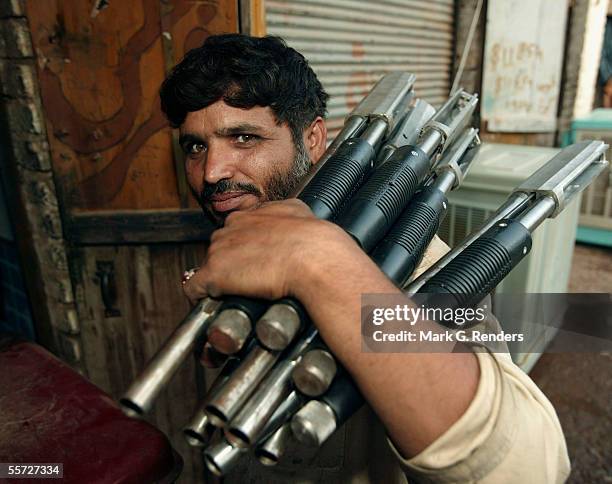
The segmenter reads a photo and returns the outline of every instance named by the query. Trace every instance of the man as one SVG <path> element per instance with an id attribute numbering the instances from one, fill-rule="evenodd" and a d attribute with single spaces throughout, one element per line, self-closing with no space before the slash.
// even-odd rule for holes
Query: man
<path id="1" fill-rule="evenodd" d="M 185 285 L 185 293 L 193 301 L 205 296 L 232 294 L 273 299 L 290 296 L 300 299 L 331 350 L 351 374 L 391 440 L 387 443 L 408 476 L 420 481 L 447 482 L 563 482 L 570 470 L 563 436 L 553 408 L 532 381 L 504 356 L 481 352 L 448 353 L 374 354 L 361 352 L 360 303 L 363 293 L 401 294 L 345 232 L 333 224 L 316 219 L 304 204 L 296 200 L 285 200 L 312 163 L 316 163 L 325 150 L 326 132 L 324 118 L 327 96 L 304 58 L 277 38 L 253 38 L 237 35 L 209 37 L 202 47 L 189 52 L 164 83 L 161 90 L 162 106 L 172 125 L 180 129 L 180 143 L 185 153 L 188 181 L 201 206 L 221 227 L 213 233 L 208 254 L 199 271 Z M 305 468 L 274 476 L 256 477 L 250 482 L 269 482 L 273 479 L 368 482 L 400 482 L 396 467 L 383 457 L 385 445 L 370 440 L 357 442 L 349 429 L 344 464 L 335 460 L 328 470 Z M 419 271 L 443 254 L 439 240 L 430 246 Z M 249 472 L 263 472 L 252 466 Z M 360 439 L 370 439 L 365 431 Z"/>

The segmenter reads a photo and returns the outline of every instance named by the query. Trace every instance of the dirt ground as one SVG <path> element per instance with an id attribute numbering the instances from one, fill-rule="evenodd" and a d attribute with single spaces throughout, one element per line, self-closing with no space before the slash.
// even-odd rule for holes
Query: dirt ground
<path id="1" fill-rule="evenodd" d="M 531 376 L 552 402 L 558 413 L 567 441 L 572 467 L 569 483 L 612 483 L 612 353 L 588 353 L 548 353 L 543 355 L 531 372 Z M 612 293 L 612 249 L 582 245 L 577 245 L 574 253 L 569 292 L 589 292 Z M 612 314 L 607 320 L 607 333 L 612 339 Z"/>

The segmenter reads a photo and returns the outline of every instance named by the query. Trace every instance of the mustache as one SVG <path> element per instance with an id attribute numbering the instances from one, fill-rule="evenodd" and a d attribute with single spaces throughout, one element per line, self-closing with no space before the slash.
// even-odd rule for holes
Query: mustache
<path id="1" fill-rule="evenodd" d="M 237 191 L 248 193 L 258 196 L 262 195 L 261 191 L 255 186 L 251 184 L 235 182 L 232 182 L 228 180 L 222 180 L 217 183 L 205 185 L 202 191 L 199 195 L 200 202 L 208 202 L 212 196 L 228 192 Z"/>

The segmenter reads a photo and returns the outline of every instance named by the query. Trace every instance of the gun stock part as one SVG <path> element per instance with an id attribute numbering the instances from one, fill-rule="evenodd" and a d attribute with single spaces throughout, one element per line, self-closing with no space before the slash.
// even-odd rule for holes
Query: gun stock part
<path id="1" fill-rule="evenodd" d="M 314 398 L 323 395 L 328 389 L 337 373 L 337 365 L 335 359 L 331 353 L 325 349 L 320 348 L 309 351 L 295 367 L 292 374 L 292 379 L 295 386 L 299 391 L 308 396 Z"/>

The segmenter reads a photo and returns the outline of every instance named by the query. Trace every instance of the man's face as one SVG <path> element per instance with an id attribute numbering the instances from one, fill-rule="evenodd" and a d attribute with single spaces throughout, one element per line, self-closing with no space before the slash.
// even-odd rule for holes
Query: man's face
<path id="1" fill-rule="evenodd" d="M 206 213 L 218 224 L 222 224 L 226 216 L 232 211 L 251 209 L 266 201 L 286 198 L 312 165 L 302 142 L 296 147 L 287 124 L 278 125 L 271 108 L 258 106 L 248 109 L 233 108 L 221 100 L 201 110 L 189 113 L 180 128 L 180 144 L 186 156 L 186 169 L 188 182 L 196 198 Z"/>

